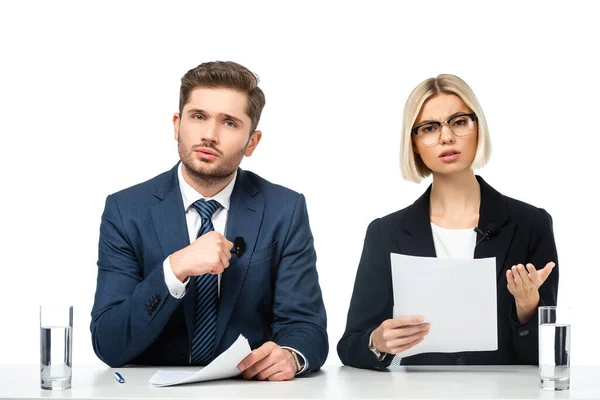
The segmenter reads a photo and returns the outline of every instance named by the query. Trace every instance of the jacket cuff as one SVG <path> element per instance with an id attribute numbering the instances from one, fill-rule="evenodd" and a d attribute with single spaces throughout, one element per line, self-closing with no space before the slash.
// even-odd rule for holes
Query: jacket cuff
<path id="1" fill-rule="evenodd" d="M 537 333 L 538 318 L 537 309 L 532 319 L 526 323 L 521 323 L 518 319 L 515 302 L 513 302 L 511 306 L 509 314 L 509 318 L 511 326 L 516 338 L 527 338 L 531 334 Z M 540 305 L 542 305 L 540 300 Z"/>

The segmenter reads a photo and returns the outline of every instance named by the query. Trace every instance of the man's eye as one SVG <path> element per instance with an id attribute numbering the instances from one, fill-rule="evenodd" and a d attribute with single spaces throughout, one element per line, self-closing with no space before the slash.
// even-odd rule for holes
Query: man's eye
<path id="1" fill-rule="evenodd" d="M 203 115 L 199 114 L 196 114 L 192 115 L 193 120 L 194 119 L 203 120 L 205 119 Z"/>
<path id="2" fill-rule="evenodd" d="M 225 121 L 225 124 L 229 127 L 237 127 L 237 125 L 234 121 L 228 120 L 229 121 Z"/>

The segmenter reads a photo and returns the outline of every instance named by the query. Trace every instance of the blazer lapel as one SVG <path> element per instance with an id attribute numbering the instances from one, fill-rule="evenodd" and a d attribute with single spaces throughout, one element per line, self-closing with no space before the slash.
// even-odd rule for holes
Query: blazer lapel
<path id="1" fill-rule="evenodd" d="M 478 225 L 479 231 L 477 235 L 477 243 L 474 258 L 479 258 L 496 257 L 497 278 L 504 273 L 503 266 L 513 237 L 515 226 L 514 222 L 510 221 L 506 203 L 503 196 L 489 185 L 479 176 L 476 177 L 480 185 L 481 200 L 480 211 L 480 216 Z M 485 238 L 481 232 L 489 234 Z"/>
<path id="2" fill-rule="evenodd" d="M 474 258 L 496 257 L 497 276 L 503 273 L 503 265 L 514 234 L 515 224 L 510 219 L 504 197 L 483 180 L 480 176 L 476 176 L 480 186 L 481 201 L 480 206 L 480 216 L 478 226 L 480 232 L 490 232 L 485 239 L 481 233 L 477 234 L 477 244 L 475 248 Z M 410 207 L 410 211 L 404 225 L 404 230 L 406 234 L 398 235 L 398 248 L 402 254 L 429 257 L 436 257 L 430 220 L 430 197 L 432 185 L 430 185 L 426 192 Z"/>
<path id="3" fill-rule="evenodd" d="M 163 182 L 154 195 L 162 201 L 151 207 L 151 213 L 154 226 L 163 254 L 165 258 L 174 252 L 179 250 L 189 244 L 189 240 L 182 199 L 177 176 L 177 165 L 172 170 L 167 173 Z"/>
<path id="4" fill-rule="evenodd" d="M 183 204 L 177 173 L 178 163 L 172 170 L 167 173 L 163 182 L 154 194 L 161 202 L 154 205 L 151 209 L 151 213 L 154 226 L 163 254 L 164 258 L 177 251 L 189 245 L 189 239 Z M 185 317 L 188 333 L 188 337 L 192 337 L 195 319 L 195 311 L 196 293 L 194 280 L 190 279 L 186 289 L 186 294 L 183 300 Z"/>
<path id="5" fill-rule="evenodd" d="M 238 176 L 232 193 L 229 213 L 227 221 L 226 238 L 233 243 L 236 237 L 244 237 L 245 248 L 240 256 L 233 255 L 229 266 L 223 273 L 221 279 L 218 316 L 216 332 L 215 349 L 217 349 L 223 336 L 238 297 L 247 275 L 250 257 L 255 247 L 264 212 L 264 200 L 258 189 L 243 170 L 238 169 Z"/>
<path id="6" fill-rule="evenodd" d="M 397 235 L 398 239 L 397 244 L 401 254 L 425 257 L 436 257 L 436 255 L 429 215 L 431 184 L 426 192 L 410 206 L 409 212 L 403 228 L 405 232 L 401 235 Z"/>

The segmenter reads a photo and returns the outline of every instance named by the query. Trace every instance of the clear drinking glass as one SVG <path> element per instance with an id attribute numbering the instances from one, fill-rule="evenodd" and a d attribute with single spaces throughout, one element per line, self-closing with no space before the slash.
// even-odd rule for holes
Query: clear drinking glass
<path id="1" fill-rule="evenodd" d="M 538 307 L 539 331 L 539 361 L 541 388 L 548 390 L 566 390 L 570 388 L 570 349 L 571 327 L 571 317 L 569 308 L 565 307 L 547 306 Z"/>
<path id="2" fill-rule="evenodd" d="M 40 362 L 41 384 L 41 389 L 57 390 L 70 389 L 72 376 L 72 339 L 73 317 L 73 306 L 40 306 Z"/>

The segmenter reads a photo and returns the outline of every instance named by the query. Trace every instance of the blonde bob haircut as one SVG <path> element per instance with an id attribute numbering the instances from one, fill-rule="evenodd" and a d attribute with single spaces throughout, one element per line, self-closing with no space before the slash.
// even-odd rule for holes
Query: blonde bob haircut
<path id="1" fill-rule="evenodd" d="M 430 98 L 441 93 L 454 94 L 460 97 L 463 101 L 477 116 L 477 127 L 478 141 L 476 153 L 472 165 L 473 169 L 483 168 L 491 157 L 491 142 L 485 117 L 482 109 L 472 89 L 459 77 L 448 74 L 443 74 L 433 78 L 429 78 L 418 85 L 409 96 L 405 105 L 403 115 L 400 160 L 401 171 L 403 179 L 418 183 L 424 178 L 428 177 L 432 172 L 425 164 L 419 155 L 414 152 L 411 132 L 415 122 L 425 102 Z"/>

